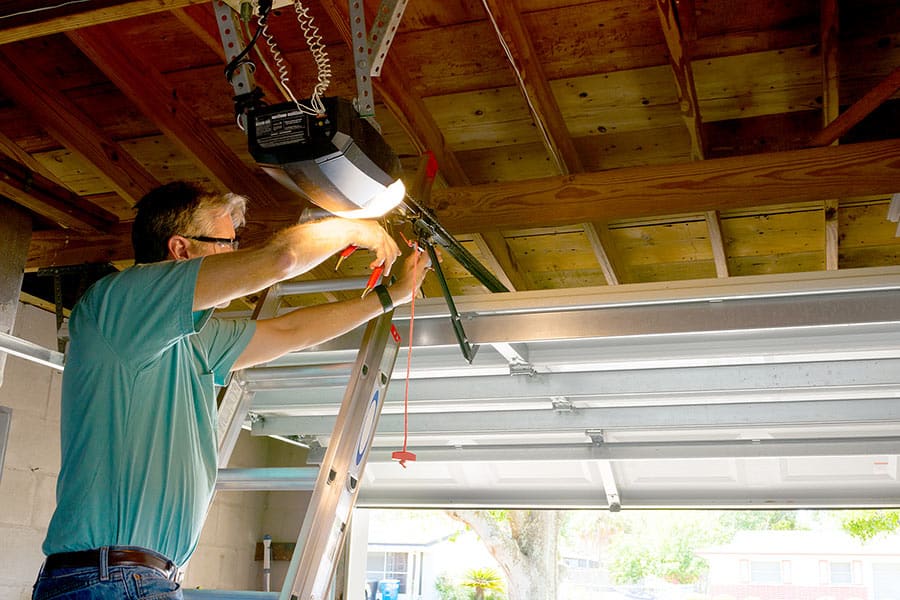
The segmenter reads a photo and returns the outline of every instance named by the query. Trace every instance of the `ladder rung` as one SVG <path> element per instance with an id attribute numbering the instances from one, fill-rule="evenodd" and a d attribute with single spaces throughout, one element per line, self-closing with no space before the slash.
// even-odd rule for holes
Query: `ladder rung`
<path id="1" fill-rule="evenodd" d="M 314 487 L 319 471 L 318 467 L 285 467 L 281 468 L 235 468 L 219 469 L 216 484 L 216 491 L 286 491 L 290 490 L 303 491 L 311 491 Z"/>
<path id="2" fill-rule="evenodd" d="M 368 281 L 368 277 L 358 277 L 356 278 L 347 278 L 289 282 L 285 282 L 277 284 L 273 287 L 274 293 L 278 297 L 301 294 L 330 292 L 337 291 L 359 290 L 365 288 Z"/>
<path id="3" fill-rule="evenodd" d="M 354 363 L 349 362 L 327 364 L 271 367 L 259 367 L 245 370 L 242 375 L 247 391 L 285 389 L 298 389 L 302 387 L 330 386 L 335 385 L 346 385 L 349 380 Z"/>

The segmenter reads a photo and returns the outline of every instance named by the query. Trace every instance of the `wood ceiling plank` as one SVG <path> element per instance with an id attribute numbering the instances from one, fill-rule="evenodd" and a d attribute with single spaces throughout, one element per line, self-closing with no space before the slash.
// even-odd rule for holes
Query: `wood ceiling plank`
<path id="1" fill-rule="evenodd" d="M 452 232 L 478 232 L 487 228 L 514 229 L 540 225 L 549 226 L 589 221 L 609 221 L 621 218 L 762 206 L 768 204 L 811 201 L 895 192 L 900 186 L 900 139 L 712 160 L 683 164 L 625 169 L 434 191 L 432 204 L 440 222 Z"/>
<path id="2" fill-rule="evenodd" d="M 695 61 L 692 66 L 704 123 L 735 118 L 742 118 L 804 110 L 816 110 L 820 109 L 821 83 L 821 64 L 818 45 Z"/>
<path id="3" fill-rule="evenodd" d="M 93 1 L 85 4 L 57 3 L 55 9 L 38 12 L 23 11 L 21 16 L 9 17 L 0 33 L 0 44 L 65 32 L 98 24 L 111 22 L 150 14 L 195 4 L 205 3 L 210 0 L 124 0 L 120 1 Z"/>
<path id="4" fill-rule="evenodd" d="M 97 233 L 109 230 L 118 220 L 115 216 L 87 202 L 72 192 L 39 173 L 30 170 L 10 158 L 0 156 L 0 194 L 38 214 L 47 218 L 65 228 Z"/>
<path id="5" fill-rule="evenodd" d="M 580 159 L 560 113 L 560 110 L 531 42 L 531 38 L 515 5 L 507 0 L 482 0 L 489 19 L 513 71 L 518 87 L 528 106 L 534 124 L 537 128 L 546 147 L 560 174 L 576 173 L 584 171 Z"/>
<path id="6" fill-rule="evenodd" d="M 25 72 L 20 66 L 27 63 L 22 56 L 0 49 L 0 79 L 3 83 L 3 90 L 18 104 L 24 107 L 38 119 L 42 126 L 69 149 L 79 154 L 98 172 L 126 199 L 135 203 L 148 192 L 158 185 L 158 181 L 149 173 L 117 143 L 108 137 L 93 124 L 91 118 L 55 89 L 51 83 L 38 74 Z"/>
<path id="7" fill-rule="evenodd" d="M 259 206 L 275 206 L 280 199 L 265 186 L 257 184 L 256 174 L 239 159 L 195 112 L 179 98 L 178 93 L 151 64 L 131 51 L 127 41 L 111 25 L 101 25 L 67 33 L 70 38 L 144 114 L 154 121 L 165 134 L 177 143 L 184 152 L 193 158 L 197 167 L 223 188 L 250 197 Z"/>

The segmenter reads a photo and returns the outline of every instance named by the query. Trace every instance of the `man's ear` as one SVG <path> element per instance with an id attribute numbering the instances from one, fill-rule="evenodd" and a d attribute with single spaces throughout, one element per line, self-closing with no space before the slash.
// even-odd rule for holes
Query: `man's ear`
<path id="1" fill-rule="evenodd" d="M 181 236 L 175 235 L 169 238 L 167 245 L 170 259 L 179 260 L 186 260 L 190 258 L 188 243 L 190 242 Z"/>

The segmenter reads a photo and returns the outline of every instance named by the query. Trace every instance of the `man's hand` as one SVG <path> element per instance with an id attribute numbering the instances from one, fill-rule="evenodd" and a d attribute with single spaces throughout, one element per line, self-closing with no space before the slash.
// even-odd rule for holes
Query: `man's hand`
<path id="1" fill-rule="evenodd" d="M 366 220 L 344 220 L 343 222 L 350 228 L 351 244 L 371 251 L 375 254 L 375 258 L 369 265 L 370 269 L 380 266 L 384 266 L 384 276 L 389 275 L 394 262 L 401 254 L 398 245 L 376 221 Z"/>
<path id="2" fill-rule="evenodd" d="M 418 290 L 422 284 L 426 274 L 432 267 L 429 255 L 423 251 L 413 250 L 411 255 L 404 260 L 399 280 L 388 289 L 395 305 L 404 304 L 410 302 L 413 296 Z M 437 250 L 438 261 L 442 260 L 440 251 Z"/>

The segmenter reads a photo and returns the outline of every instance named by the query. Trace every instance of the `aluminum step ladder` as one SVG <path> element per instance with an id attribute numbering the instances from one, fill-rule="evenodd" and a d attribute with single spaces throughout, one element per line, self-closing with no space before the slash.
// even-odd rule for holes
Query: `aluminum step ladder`
<path id="1" fill-rule="evenodd" d="M 284 600 L 323 600 L 327 596 L 344 543 L 366 463 L 400 346 L 400 336 L 392 322 L 393 310 L 370 321 L 366 327 L 360 350 L 350 373 L 350 379 L 314 488 L 280 597 Z M 255 394 L 252 383 L 239 371 L 220 395 L 219 420 L 219 469 L 225 468 L 233 451 L 242 427 L 249 414 Z M 308 283 L 282 283 L 269 288 L 253 318 L 267 318 L 275 316 L 282 297 L 300 291 L 311 291 Z M 332 290 L 364 287 L 366 279 L 345 279 L 332 282 L 312 282 L 313 286 L 327 286 Z"/>

